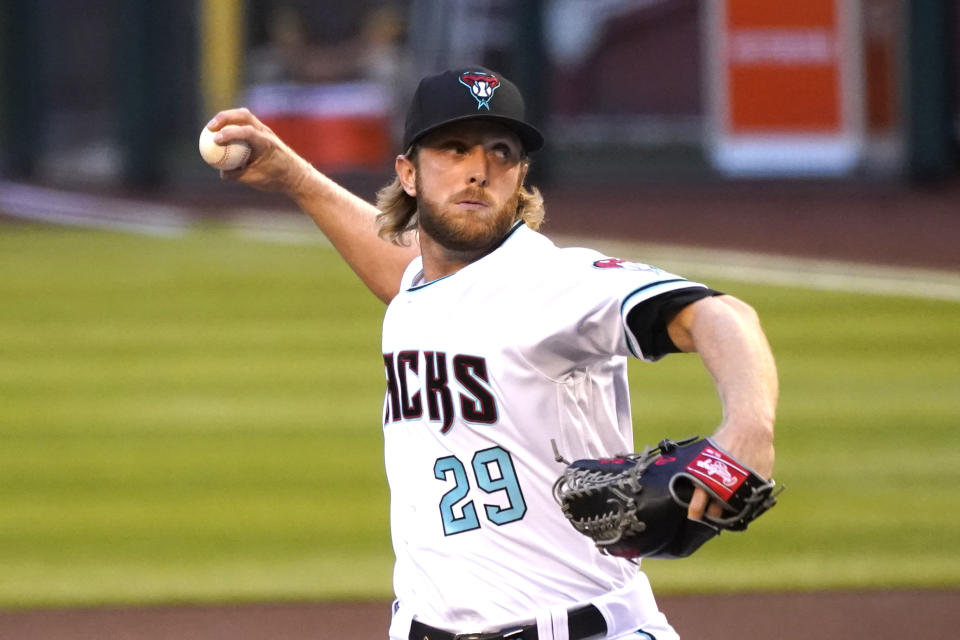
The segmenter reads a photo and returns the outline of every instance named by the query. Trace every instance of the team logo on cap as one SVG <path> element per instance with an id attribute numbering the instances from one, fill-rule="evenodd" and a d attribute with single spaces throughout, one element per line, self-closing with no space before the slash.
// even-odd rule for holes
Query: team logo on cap
<path id="1" fill-rule="evenodd" d="M 478 110 L 482 108 L 490 109 L 489 102 L 492 97 L 494 92 L 500 86 L 500 81 L 494 75 L 484 72 L 465 72 L 460 74 L 458 81 L 470 90 L 471 94 L 478 102 Z"/>

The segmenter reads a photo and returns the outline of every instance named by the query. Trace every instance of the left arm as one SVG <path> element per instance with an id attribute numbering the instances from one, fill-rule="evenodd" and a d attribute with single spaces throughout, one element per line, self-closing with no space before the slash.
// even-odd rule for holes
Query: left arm
<path id="1" fill-rule="evenodd" d="M 722 447 L 749 466 L 764 478 L 769 478 L 773 470 L 774 456 L 773 437 L 775 413 L 778 397 L 778 378 L 772 353 L 755 311 L 749 305 L 732 296 L 722 295 L 702 299 L 686 306 L 669 321 L 667 328 L 670 338 L 681 351 L 697 352 L 712 377 L 722 404 L 722 422 L 712 437 Z M 699 520 L 707 509 L 708 496 L 702 489 L 696 489 L 687 516 Z M 710 505 L 711 513 L 719 514 L 719 505 Z"/>

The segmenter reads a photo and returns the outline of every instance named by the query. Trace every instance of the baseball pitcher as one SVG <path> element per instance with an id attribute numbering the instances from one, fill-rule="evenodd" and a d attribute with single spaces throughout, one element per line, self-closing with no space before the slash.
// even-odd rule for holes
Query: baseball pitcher
<path id="1" fill-rule="evenodd" d="M 755 313 L 745 303 L 676 274 L 580 248 L 560 249 L 537 230 L 544 217 L 542 196 L 525 182 L 532 155 L 545 143 L 540 132 L 526 120 L 522 95 L 508 79 L 490 69 L 470 66 L 422 79 L 408 110 L 395 180 L 379 192 L 376 207 L 341 188 L 300 158 L 244 108 L 219 113 L 208 125 L 220 144 L 243 140 L 253 149 L 247 166 L 222 173 L 223 178 L 288 194 L 313 219 L 372 292 L 388 304 L 381 333 L 385 386 L 382 420 L 396 566 L 391 640 L 651 638 L 669 640 L 678 636 L 658 608 L 639 559 L 645 556 L 684 557 L 722 529 L 740 529 L 772 504 L 773 426 L 778 390 L 774 362 Z M 626 359 L 654 362 L 673 352 L 696 352 L 713 378 L 722 404 L 723 420 L 708 440 L 663 442 L 658 448 L 634 455 Z"/>

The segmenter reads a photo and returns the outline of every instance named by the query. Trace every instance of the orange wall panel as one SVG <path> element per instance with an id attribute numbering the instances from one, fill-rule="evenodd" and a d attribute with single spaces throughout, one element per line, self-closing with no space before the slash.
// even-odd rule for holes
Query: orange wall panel
<path id="1" fill-rule="evenodd" d="M 796 132 L 813 132 L 834 131 L 840 127 L 840 113 L 836 74 L 832 68 L 813 67 L 793 69 L 786 75 L 780 67 L 759 67 L 732 69 L 730 73 L 730 86 L 732 94 L 739 97 L 731 103 L 731 120 L 736 132 L 752 131 L 757 132 L 790 130 Z"/>
<path id="2" fill-rule="evenodd" d="M 840 93 L 843 47 L 837 22 L 837 0 L 727 0 L 723 36 L 723 50 L 727 81 L 726 92 L 729 131 L 736 134 L 805 133 L 831 134 L 839 132 L 844 127 L 842 97 Z"/>

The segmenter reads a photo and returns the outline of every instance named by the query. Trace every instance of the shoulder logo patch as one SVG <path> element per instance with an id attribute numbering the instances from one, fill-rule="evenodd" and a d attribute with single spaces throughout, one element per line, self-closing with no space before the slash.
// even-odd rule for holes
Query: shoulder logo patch
<path id="1" fill-rule="evenodd" d="M 660 269 L 645 263 L 633 262 L 618 258 L 606 258 L 593 262 L 593 266 L 598 269 L 620 269 L 632 271 L 648 271 L 654 273 L 661 273 Z"/>

